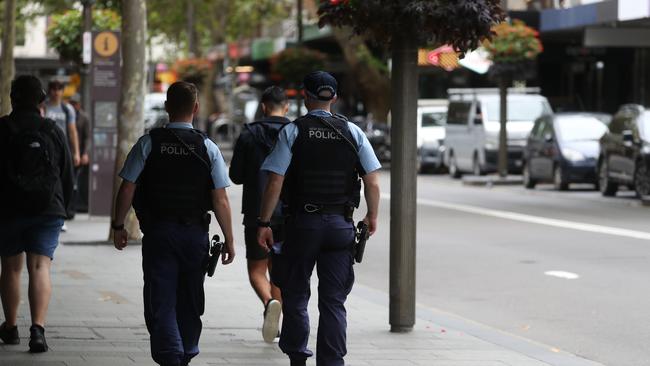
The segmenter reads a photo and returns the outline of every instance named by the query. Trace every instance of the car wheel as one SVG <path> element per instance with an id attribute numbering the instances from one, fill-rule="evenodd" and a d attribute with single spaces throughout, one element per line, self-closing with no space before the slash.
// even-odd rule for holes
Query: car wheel
<path id="1" fill-rule="evenodd" d="M 525 188 L 528 189 L 534 189 L 537 183 L 534 179 L 531 178 L 530 169 L 528 164 L 524 164 L 522 171 L 523 175 L 523 183 Z"/>
<path id="2" fill-rule="evenodd" d="M 459 170 L 458 168 L 456 159 L 453 153 L 450 157 L 449 169 L 449 173 L 450 177 L 454 179 L 458 179 L 461 178 L 462 174 Z"/>
<path id="3" fill-rule="evenodd" d="M 599 185 L 600 191 L 603 196 L 614 196 L 618 190 L 618 184 L 613 182 L 609 178 L 608 169 L 608 165 L 605 158 L 603 158 L 600 163 L 598 172 L 599 176 Z"/>
<path id="4" fill-rule="evenodd" d="M 560 191 L 564 191 L 568 190 L 569 186 L 569 184 L 564 178 L 562 170 L 559 164 L 555 167 L 554 174 L 554 186 L 556 190 Z"/>
<path id="5" fill-rule="evenodd" d="M 472 171 L 474 176 L 480 176 L 484 175 L 484 174 L 481 168 L 478 156 L 476 154 L 473 159 Z"/>
<path id="6" fill-rule="evenodd" d="M 642 160 L 637 162 L 635 171 L 634 182 L 634 189 L 637 195 L 637 196 L 641 198 L 650 194 L 650 172 L 645 161 Z"/>

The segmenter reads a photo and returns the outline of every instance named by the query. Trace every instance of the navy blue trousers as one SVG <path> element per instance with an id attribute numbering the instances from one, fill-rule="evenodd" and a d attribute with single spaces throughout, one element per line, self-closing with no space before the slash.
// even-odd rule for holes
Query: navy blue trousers
<path id="1" fill-rule="evenodd" d="M 203 315 L 205 302 L 204 292 L 205 264 L 208 256 L 209 244 L 208 232 L 199 225 L 186 225 L 165 222 L 167 223 L 148 223 L 143 229 L 144 234 L 142 247 L 144 280 L 144 312 L 146 324 L 150 335 L 151 351 L 153 360 L 160 365 L 178 366 L 186 364 L 199 353 L 198 343 L 202 329 L 201 315 Z"/>
<path id="2" fill-rule="evenodd" d="M 274 281 L 282 289 L 283 307 L 283 320 L 280 343 L 281 350 L 293 360 L 303 360 L 314 355 L 307 348 L 310 326 L 307 308 L 311 293 L 310 288 L 310 279 L 315 266 L 319 279 L 318 294 L 319 322 L 317 338 L 316 362 L 318 366 L 342 366 L 347 352 L 346 343 L 346 330 L 347 326 L 345 302 L 354 282 L 353 259 L 350 249 L 354 239 L 354 224 L 346 221 L 342 215 L 305 214 L 294 215 L 287 221 L 286 236 L 281 255 L 274 257 Z"/>

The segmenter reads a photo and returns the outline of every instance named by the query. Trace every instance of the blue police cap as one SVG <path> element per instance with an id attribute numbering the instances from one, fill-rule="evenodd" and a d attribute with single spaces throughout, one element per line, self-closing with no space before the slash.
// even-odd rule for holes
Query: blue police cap
<path id="1" fill-rule="evenodd" d="M 322 71 L 315 71 L 304 77 L 303 84 L 305 91 L 310 97 L 323 101 L 330 101 L 336 96 L 337 92 L 338 84 L 335 78 L 329 73 Z"/>

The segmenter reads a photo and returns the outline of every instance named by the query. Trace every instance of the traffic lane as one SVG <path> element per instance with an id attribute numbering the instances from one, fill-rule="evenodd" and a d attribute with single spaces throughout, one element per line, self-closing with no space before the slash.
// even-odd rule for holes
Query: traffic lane
<path id="1" fill-rule="evenodd" d="M 512 212 L 555 219 L 559 219 L 575 222 L 617 227 L 633 230 L 646 231 L 648 227 L 647 223 L 650 218 L 650 209 L 642 206 L 639 200 L 633 198 L 633 193 L 629 192 L 622 193 L 623 197 L 607 198 L 599 198 L 597 192 L 560 192 L 540 190 L 531 191 L 519 186 L 488 188 L 484 187 L 469 187 L 443 177 L 427 176 L 421 176 L 418 180 L 418 198 L 437 200 L 443 202 L 469 205 L 508 212 Z M 382 182 L 384 191 L 389 191 L 390 184 L 388 175 L 384 175 Z"/>
<path id="2" fill-rule="evenodd" d="M 418 217 L 418 250 L 417 273 L 418 302 L 437 308 L 610 365 L 639 365 L 648 353 L 650 323 L 644 315 L 650 303 L 645 279 L 648 275 L 648 242 L 535 225 L 441 209 L 420 206 Z M 388 236 L 387 201 L 382 199 L 382 212 L 379 231 L 369 244 L 364 262 L 356 267 L 358 282 L 388 291 L 389 240 Z M 568 271 L 581 275 L 578 280 L 566 280 L 543 275 L 550 270 Z"/>

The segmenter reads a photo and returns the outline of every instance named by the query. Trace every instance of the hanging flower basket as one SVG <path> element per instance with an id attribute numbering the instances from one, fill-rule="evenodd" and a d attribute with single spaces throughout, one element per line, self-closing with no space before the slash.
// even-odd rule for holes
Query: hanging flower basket
<path id="1" fill-rule="evenodd" d="M 500 78 L 505 77 L 511 79 L 525 80 L 535 77 L 536 64 L 535 60 L 543 50 L 542 44 L 539 38 L 539 33 L 533 29 L 525 25 L 525 23 L 519 20 L 515 20 L 510 24 L 505 22 L 498 25 L 493 28 L 495 35 L 491 42 L 487 43 L 485 47 L 490 55 L 490 59 L 494 62 L 489 72 L 492 77 Z"/>

